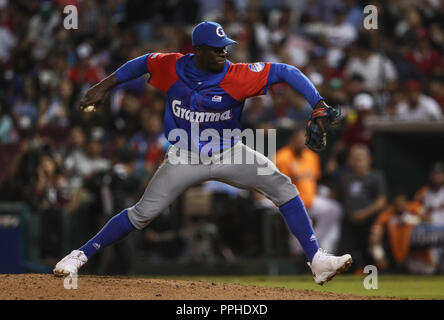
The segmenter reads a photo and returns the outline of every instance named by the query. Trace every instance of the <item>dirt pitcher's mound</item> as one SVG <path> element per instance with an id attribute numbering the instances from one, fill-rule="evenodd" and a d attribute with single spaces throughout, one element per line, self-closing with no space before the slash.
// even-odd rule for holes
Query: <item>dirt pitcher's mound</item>
<path id="1" fill-rule="evenodd" d="M 300 290 L 281 288 L 199 281 L 169 280 L 135 278 L 80 275 L 77 279 L 77 283 L 68 281 L 63 278 L 58 278 L 48 274 L 30 274 L 8 275 L 2 274 L 0 278 L 0 300 L 15 300 L 20 299 L 31 300 L 40 299 L 51 300 L 80 299 L 105 300 L 113 299 L 124 300 L 128 299 L 135 300 L 246 300 L 314 300 L 337 299 L 345 300 L 354 299 L 386 299 L 372 297 L 305 290 Z M 65 289 L 65 285 L 70 286 L 77 285 L 77 290 Z"/>

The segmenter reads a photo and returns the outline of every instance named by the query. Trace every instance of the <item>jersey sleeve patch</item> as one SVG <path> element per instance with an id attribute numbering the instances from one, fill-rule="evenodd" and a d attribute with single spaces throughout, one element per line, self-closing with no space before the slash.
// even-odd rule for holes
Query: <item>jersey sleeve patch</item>
<path id="1" fill-rule="evenodd" d="M 227 73 L 219 85 L 223 89 L 236 100 L 241 101 L 247 98 L 254 96 L 265 94 L 268 76 L 270 72 L 271 63 L 256 62 L 248 64 L 244 63 L 233 63 L 231 64 Z"/>
<path id="2" fill-rule="evenodd" d="M 176 64 L 177 60 L 183 56 L 182 54 L 178 53 L 153 53 L 148 57 L 147 61 L 148 71 L 150 75 L 148 82 L 155 87 L 160 90 L 166 92 L 178 79 L 175 69 Z"/>
<path id="3" fill-rule="evenodd" d="M 254 72 L 258 72 L 262 71 L 265 67 L 265 63 L 261 62 L 258 62 L 254 63 L 248 64 L 248 68 L 252 71 Z"/>

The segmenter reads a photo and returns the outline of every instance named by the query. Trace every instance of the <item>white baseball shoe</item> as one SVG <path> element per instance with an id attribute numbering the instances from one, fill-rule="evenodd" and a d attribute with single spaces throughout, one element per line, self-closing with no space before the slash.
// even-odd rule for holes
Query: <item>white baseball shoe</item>
<path id="1" fill-rule="evenodd" d="M 77 250 L 73 250 L 70 254 L 66 256 L 60 261 L 56 265 L 53 271 L 55 276 L 67 276 L 71 274 L 76 274 L 81 267 L 88 261 L 88 259 L 83 251 Z"/>
<path id="2" fill-rule="evenodd" d="M 333 277 L 339 273 L 347 270 L 351 266 L 352 262 L 352 258 L 350 254 L 346 254 L 341 256 L 336 256 L 329 254 L 325 251 L 323 249 L 319 249 L 313 258 L 312 263 L 308 263 L 312 271 L 314 278 L 316 284 L 322 285 L 326 282 L 330 281 Z"/>

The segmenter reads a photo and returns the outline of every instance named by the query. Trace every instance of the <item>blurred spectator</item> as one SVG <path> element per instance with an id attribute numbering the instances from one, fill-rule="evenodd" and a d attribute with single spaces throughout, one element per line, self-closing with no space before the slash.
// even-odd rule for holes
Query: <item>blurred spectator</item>
<path id="1" fill-rule="evenodd" d="M 268 125 L 272 127 L 271 123 L 273 122 L 275 115 L 274 116 L 273 102 L 269 95 L 264 96 L 257 96 L 247 100 L 245 104 L 244 111 L 246 111 L 242 113 L 242 121 L 243 127 L 248 128 L 254 129 L 263 127 Z"/>
<path id="2" fill-rule="evenodd" d="M 387 37 L 381 39 L 380 47 L 382 48 L 387 56 L 393 63 L 395 68 L 400 82 L 405 81 L 405 79 L 416 79 L 422 81 L 427 77 L 422 73 L 416 65 L 406 59 L 405 58 L 405 52 L 409 49 L 404 48 L 400 51 L 400 44 L 392 39 Z"/>
<path id="3" fill-rule="evenodd" d="M 373 107 L 374 105 L 373 98 L 370 94 L 364 93 L 360 93 L 353 98 L 353 111 L 356 115 L 355 121 L 346 127 L 340 139 L 336 142 L 331 151 L 328 163 L 326 165 L 326 171 L 330 173 L 335 171 L 338 167 L 338 156 L 355 145 L 363 145 L 371 149 L 372 147 L 372 132 L 365 126 L 365 120 L 368 116 L 373 114 Z"/>
<path id="4" fill-rule="evenodd" d="M 353 26 L 358 30 L 362 27 L 362 22 L 364 17 L 363 10 L 359 3 L 361 1 L 355 0 L 344 0 L 344 6 L 347 13 L 346 16 L 346 21 Z"/>
<path id="5" fill-rule="evenodd" d="M 355 145 L 350 149 L 349 154 L 348 163 L 350 170 L 341 177 L 338 187 L 338 196 L 344 208 L 344 215 L 340 245 L 340 252 L 349 252 L 354 258 L 354 270 L 358 272 L 366 265 L 372 264 L 373 260 L 369 250 L 369 241 L 370 229 L 376 217 L 386 205 L 386 199 L 387 189 L 384 175 L 380 172 L 371 168 L 371 158 L 369 149 L 361 145 Z"/>
<path id="6" fill-rule="evenodd" d="M 48 125 L 56 125 L 60 126 L 65 127 L 69 126 L 70 120 L 70 106 L 73 90 L 71 82 L 67 79 L 64 79 L 59 85 L 57 90 L 57 94 L 53 96 L 51 101 L 46 102 L 43 110 L 41 109 L 38 123 L 39 127 L 44 127 Z"/>
<path id="7" fill-rule="evenodd" d="M 364 80 L 364 87 L 366 91 L 373 92 L 380 90 L 392 90 L 396 85 L 397 77 L 397 73 L 392 62 L 382 54 L 372 50 L 370 44 L 369 39 L 366 37 L 360 36 L 357 41 L 350 54 L 350 58 L 345 67 L 345 75 L 349 78 L 356 74 L 361 76 Z"/>
<path id="8" fill-rule="evenodd" d="M 335 20 L 335 16 L 334 14 L 336 9 L 343 7 L 342 1 L 338 0 L 313 0 L 315 1 L 310 1 L 310 5 L 308 5 L 306 11 L 309 21 L 318 22 L 322 22 L 328 24 L 332 24 Z"/>
<path id="9" fill-rule="evenodd" d="M 345 78 L 345 82 L 344 86 L 348 96 L 353 97 L 358 94 L 366 91 L 365 88 L 365 84 L 364 79 L 361 75 L 357 74 L 353 74 L 350 78 L 346 79 Z"/>
<path id="10" fill-rule="evenodd" d="M 299 190 L 301 198 L 305 205 L 310 216 L 314 221 L 314 229 L 316 233 L 320 247 L 330 252 L 336 252 L 336 248 L 340 233 L 340 221 L 342 213 L 342 209 L 339 203 L 329 197 L 318 193 L 318 186 L 317 182 L 321 176 L 321 169 L 319 155 L 305 147 L 305 127 L 300 126 L 293 134 L 288 145 L 277 151 L 276 156 L 276 165 L 281 172 L 291 178 L 292 182 Z M 294 236 L 290 234 L 291 247 L 296 248 L 299 244 Z"/>
<path id="11" fill-rule="evenodd" d="M 299 94 L 294 91 L 291 87 L 286 84 L 276 84 L 269 89 L 273 100 L 274 112 L 275 126 L 281 126 L 285 127 L 290 125 L 295 122 L 307 122 L 310 118 L 312 109 L 305 99 Z"/>
<path id="12" fill-rule="evenodd" d="M 0 144 L 4 144 L 17 142 L 18 138 L 18 133 L 15 127 L 15 125 L 13 119 L 6 108 L 4 106 L 0 101 Z"/>
<path id="13" fill-rule="evenodd" d="M 264 22 L 263 16 L 258 8 L 251 8 L 247 11 L 245 20 L 244 25 L 248 31 L 248 33 L 242 35 L 247 38 L 248 44 L 249 61 L 258 61 L 263 60 L 263 53 L 269 48 L 270 44 L 270 30 Z"/>
<path id="14" fill-rule="evenodd" d="M 440 26 L 438 22 L 433 22 L 430 26 L 429 30 L 430 32 L 430 39 L 432 43 L 434 48 L 435 48 L 441 52 L 444 50 L 444 30 L 442 25 Z M 442 14 L 440 16 L 444 17 Z M 442 8 L 442 3 L 441 6 Z"/>
<path id="15" fill-rule="evenodd" d="M 429 90 L 431 98 L 435 100 L 439 105 L 441 109 L 441 113 L 443 113 L 444 114 L 444 78 L 440 78 L 436 77 L 434 79 L 433 77 L 429 83 Z"/>
<path id="16" fill-rule="evenodd" d="M 424 207 L 426 216 L 428 221 L 435 224 L 444 224 L 444 163 L 440 162 L 436 162 L 433 166 L 430 171 L 429 178 L 429 183 L 421 188 L 415 195 L 415 200 L 420 201 Z"/>
<path id="17" fill-rule="evenodd" d="M 84 149 L 85 148 L 86 140 L 85 134 L 81 127 L 73 127 L 71 129 L 67 146 L 65 153 L 62 152 L 63 156 L 65 160 L 65 167 L 70 174 L 72 183 L 77 187 L 81 187 L 81 179 L 87 175 L 86 169 L 83 169 L 86 157 Z"/>
<path id="18" fill-rule="evenodd" d="M 263 222 L 264 212 L 277 209 L 269 199 L 264 197 L 260 199 L 255 198 L 259 194 L 237 189 L 223 183 L 211 183 L 204 188 L 211 191 L 211 221 L 215 223 L 217 227 L 217 237 L 216 246 L 218 255 L 222 255 L 225 260 L 232 263 L 236 257 L 257 257 L 264 253 L 263 238 Z M 286 243 L 285 245 L 278 248 L 274 254 L 278 255 L 284 253 L 288 255 Z M 285 242 L 287 242 L 287 237 L 281 237 Z M 284 225 L 282 230 L 286 230 Z"/>
<path id="19" fill-rule="evenodd" d="M 75 189 L 81 187 L 83 179 L 88 177 L 96 172 L 108 170 L 110 166 L 109 160 L 102 157 L 103 147 L 99 140 L 92 138 L 87 142 L 86 139 L 85 134 L 80 127 L 73 127 L 70 134 L 69 142 L 70 146 L 64 155 L 65 163 L 65 169 L 69 172 L 71 188 Z"/>
<path id="20" fill-rule="evenodd" d="M 415 226 L 421 223 L 423 216 L 423 211 L 419 202 L 409 201 L 407 197 L 403 192 L 398 193 L 394 193 L 389 207 L 379 215 L 372 227 L 370 237 L 371 252 L 377 266 L 380 271 L 405 272 L 425 274 L 431 274 L 434 270 L 434 265 L 428 248 L 411 248 L 410 241 L 410 236 L 412 231 Z"/>
<path id="21" fill-rule="evenodd" d="M 228 198 L 235 198 L 239 196 L 242 191 L 241 189 L 235 187 L 225 183 L 218 181 L 213 180 L 209 180 L 204 183 L 204 188 L 213 194 L 223 194 L 228 196 Z"/>
<path id="22" fill-rule="evenodd" d="M 102 71 L 96 66 L 92 65 L 89 59 L 92 53 L 92 47 L 87 43 L 81 43 L 77 48 L 77 54 L 78 60 L 75 66 L 68 70 L 68 76 L 69 78 L 75 86 L 93 85 L 99 82 L 103 77 Z"/>
<path id="23" fill-rule="evenodd" d="M 199 12 L 199 16 L 202 21 L 208 20 L 210 21 L 216 19 L 222 10 L 223 2 L 222 0 L 216 0 L 210 1 L 202 0 L 198 0 L 200 9 Z"/>
<path id="24" fill-rule="evenodd" d="M 60 22 L 60 14 L 51 1 L 42 1 L 40 9 L 40 12 L 36 13 L 29 21 L 28 35 L 27 39 L 31 42 L 32 48 L 32 57 L 36 60 L 41 60 L 45 58 L 54 43 L 54 32 L 57 26 Z"/>
<path id="25" fill-rule="evenodd" d="M 16 37 L 8 25 L 8 13 L 7 9 L 3 7 L 4 8 L 0 8 L 0 64 L 8 61 L 10 57 L 11 52 L 17 42 L 17 38 Z"/>
<path id="26" fill-rule="evenodd" d="M 325 40 L 329 48 L 327 53 L 328 61 L 328 65 L 335 68 L 339 66 L 341 62 L 344 57 L 344 53 L 343 49 L 347 47 L 357 39 L 358 33 L 355 27 L 346 20 L 347 16 L 346 17 L 347 12 L 345 7 L 339 7 L 334 10 L 335 19 L 334 23 L 330 25 L 326 25 L 324 34 Z"/>
<path id="27" fill-rule="evenodd" d="M 262 61 L 288 63 L 300 68 L 304 67 L 309 61 L 309 53 L 314 44 L 310 38 L 305 37 L 298 33 L 292 32 L 291 23 L 291 12 L 283 8 L 276 14 L 275 25 L 272 29 L 270 35 L 270 45 L 264 52 Z"/>
<path id="28" fill-rule="evenodd" d="M 418 68 L 423 74 L 427 76 L 438 75 L 443 75 L 443 59 L 440 53 L 436 50 L 432 48 L 430 41 L 426 38 L 420 38 L 416 46 L 409 50 L 405 53 L 405 59 L 410 62 Z"/>
<path id="29" fill-rule="evenodd" d="M 310 56 L 310 63 L 305 68 L 305 73 L 317 88 L 319 88 L 323 93 L 323 87 L 328 84 L 330 80 L 343 78 L 342 71 L 340 68 L 337 68 L 330 66 L 327 57 L 327 50 L 322 46 L 316 46 L 311 49 Z"/>
<path id="30" fill-rule="evenodd" d="M 49 140 L 38 136 L 33 129 L 26 131 L 24 137 L 20 142 L 11 160 L 7 164 L 6 172 L 7 170 L 6 178 L 2 187 L 1 195 L 3 200 L 12 201 L 26 201 L 32 210 L 38 210 L 38 203 L 33 196 L 34 194 L 34 182 L 37 177 L 37 169 L 43 155 L 50 155 L 54 159 L 58 158 L 52 148 Z"/>
<path id="31" fill-rule="evenodd" d="M 67 179 L 63 174 L 60 167 L 61 163 L 57 163 L 49 154 L 43 154 L 40 158 L 37 168 L 37 176 L 33 188 L 33 200 L 40 216 L 40 246 L 41 254 L 40 258 L 45 259 L 52 259 L 56 260 L 62 253 L 63 247 L 63 212 L 64 206 L 68 203 L 69 199 L 65 191 L 67 184 Z M 55 261 L 47 261 L 51 263 Z"/>
<path id="32" fill-rule="evenodd" d="M 142 250 L 146 253 L 149 260 L 153 262 L 174 259 L 178 259 L 184 256 L 186 243 L 181 233 L 182 223 L 182 217 L 179 210 L 175 210 L 165 209 L 144 231 L 144 238 Z"/>
<path id="33" fill-rule="evenodd" d="M 40 237 L 39 242 L 40 251 L 38 254 L 40 258 L 51 264 L 62 254 L 63 246 L 63 212 L 70 201 L 69 194 L 66 192 L 67 188 L 67 179 L 62 169 L 63 161 L 53 149 L 50 142 L 46 139 L 41 138 L 36 135 L 31 135 L 26 139 L 22 140 L 15 154 L 5 169 L 8 173 L 5 182 L 1 187 L 2 201 L 21 201 L 26 203 L 34 214 L 39 215 L 39 233 Z"/>
<path id="34" fill-rule="evenodd" d="M 87 145 L 87 154 L 88 158 L 89 166 L 85 167 L 86 171 L 85 172 L 89 175 L 96 172 L 107 170 L 110 168 L 110 161 L 103 156 L 103 149 L 102 138 L 92 136 L 90 140 Z"/>
<path id="35" fill-rule="evenodd" d="M 66 200 L 61 197 L 58 190 L 66 186 L 66 180 L 62 173 L 60 169 L 60 162 L 58 165 L 54 159 L 48 154 L 43 154 L 40 158 L 37 168 L 37 173 L 36 180 L 34 186 L 34 195 L 39 202 L 40 202 L 39 207 L 42 208 L 46 208 L 50 206 L 61 205 L 60 200 Z"/>
<path id="36" fill-rule="evenodd" d="M 12 107 L 12 113 L 14 117 L 21 127 L 26 128 L 33 126 L 36 124 L 38 116 L 37 95 L 35 86 L 31 78 L 27 78 L 24 83 L 23 92 L 23 96 L 17 98 L 17 99 Z"/>
<path id="37" fill-rule="evenodd" d="M 356 113 L 356 121 L 352 124 L 347 127 L 342 137 L 342 141 L 346 149 L 350 149 L 354 145 L 359 144 L 364 145 L 371 149 L 372 145 L 372 132 L 366 127 L 365 122 L 367 117 L 373 114 L 374 103 L 374 99 L 370 94 L 364 93 L 360 93 L 354 97 L 353 102 L 353 109 Z"/>
<path id="38" fill-rule="evenodd" d="M 430 120 L 438 120 L 442 119 L 442 113 L 440 107 L 434 99 L 422 93 L 421 84 L 415 80 L 409 80 L 404 85 L 404 99 L 395 106 L 395 117 L 401 120 L 419 121 Z"/>
<path id="39" fill-rule="evenodd" d="M 401 43 L 410 47 L 414 47 L 419 39 L 426 36 L 426 28 L 424 27 L 420 11 L 415 4 L 403 1 L 400 5 L 405 7 L 401 7 L 402 13 L 402 19 L 398 23 L 395 28 L 395 35 L 400 39 Z"/>
<path id="40" fill-rule="evenodd" d="M 444 163 L 440 162 L 436 162 L 431 168 L 429 176 L 429 183 L 418 191 L 415 196 L 415 200 L 419 201 L 423 205 L 425 212 L 425 218 L 431 225 L 440 226 L 444 226 Z M 444 247 L 434 248 L 432 252 L 434 260 L 440 273 L 444 272 Z"/>
<path id="41" fill-rule="evenodd" d="M 218 255 L 219 247 L 217 246 L 219 235 L 217 226 L 209 221 L 206 217 L 198 216 L 185 217 L 185 222 L 182 228 L 181 233 L 186 245 L 184 255 L 182 258 L 185 261 L 213 264 L 215 263 Z"/>
<path id="42" fill-rule="evenodd" d="M 348 103 L 348 98 L 346 89 L 344 83 L 341 79 L 337 77 L 332 77 L 326 84 L 323 89 L 324 95 L 328 100 L 330 105 L 337 107 L 342 107 L 346 108 Z"/>
<path id="43" fill-rule="evenodd" d="M 140 113 L 139 123 L 141 130 L 136 132 L 130 139 L 129 142 L 130 146 L 137 152 L 138 160 L 137 170 L 139 173 L 145 171 L 150 174 L 153 173 L 163 160 L 163 155 L 166 150 L 168 142 L 164 136 L 162 128 L 162 119 L 159 113 L 152 113 L 152 112 L 145 108 Z"/>

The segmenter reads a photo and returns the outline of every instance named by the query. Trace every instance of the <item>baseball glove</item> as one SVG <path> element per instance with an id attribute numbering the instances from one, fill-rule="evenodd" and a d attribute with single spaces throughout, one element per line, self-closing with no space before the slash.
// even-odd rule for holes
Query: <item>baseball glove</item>
<path id="1" fill-rule="evenodd" d="M 317 123 L 312 120 L 310 120 L 306 129 L 306 138 L 305 145 L 310 149 L 316 152 L 319 152 L 324 150 L 326 146 L 326 132 L 319 127 Z"/>
<path id="2" fill-rule="evenodd" d="M 325 118 L 329 127 L 332 126 L 336 126 L 340 123 L 341 115 L 341 111 L 340 107 L 332 107 L 325 104 L 322 106 L 314 109 L 312 112 L 311 120 L 315 120 L 318 118 Z"/>
<path id="3" fill-rule="evenodd" d="M 316 108 L 313 110 L 311 118 L 308 123 L 306 130 L 306 141 L 305 143 L 308 148 L 316 152 L 319 152 L 324 150 L 327 144 L 326 133 L 327 128 L 331 126 L 335 126 L 339 124 L 341 115 L 341 111 L 339 107 L 335 108 L 329 106 L 324 104 L 320 107 Z"/>

